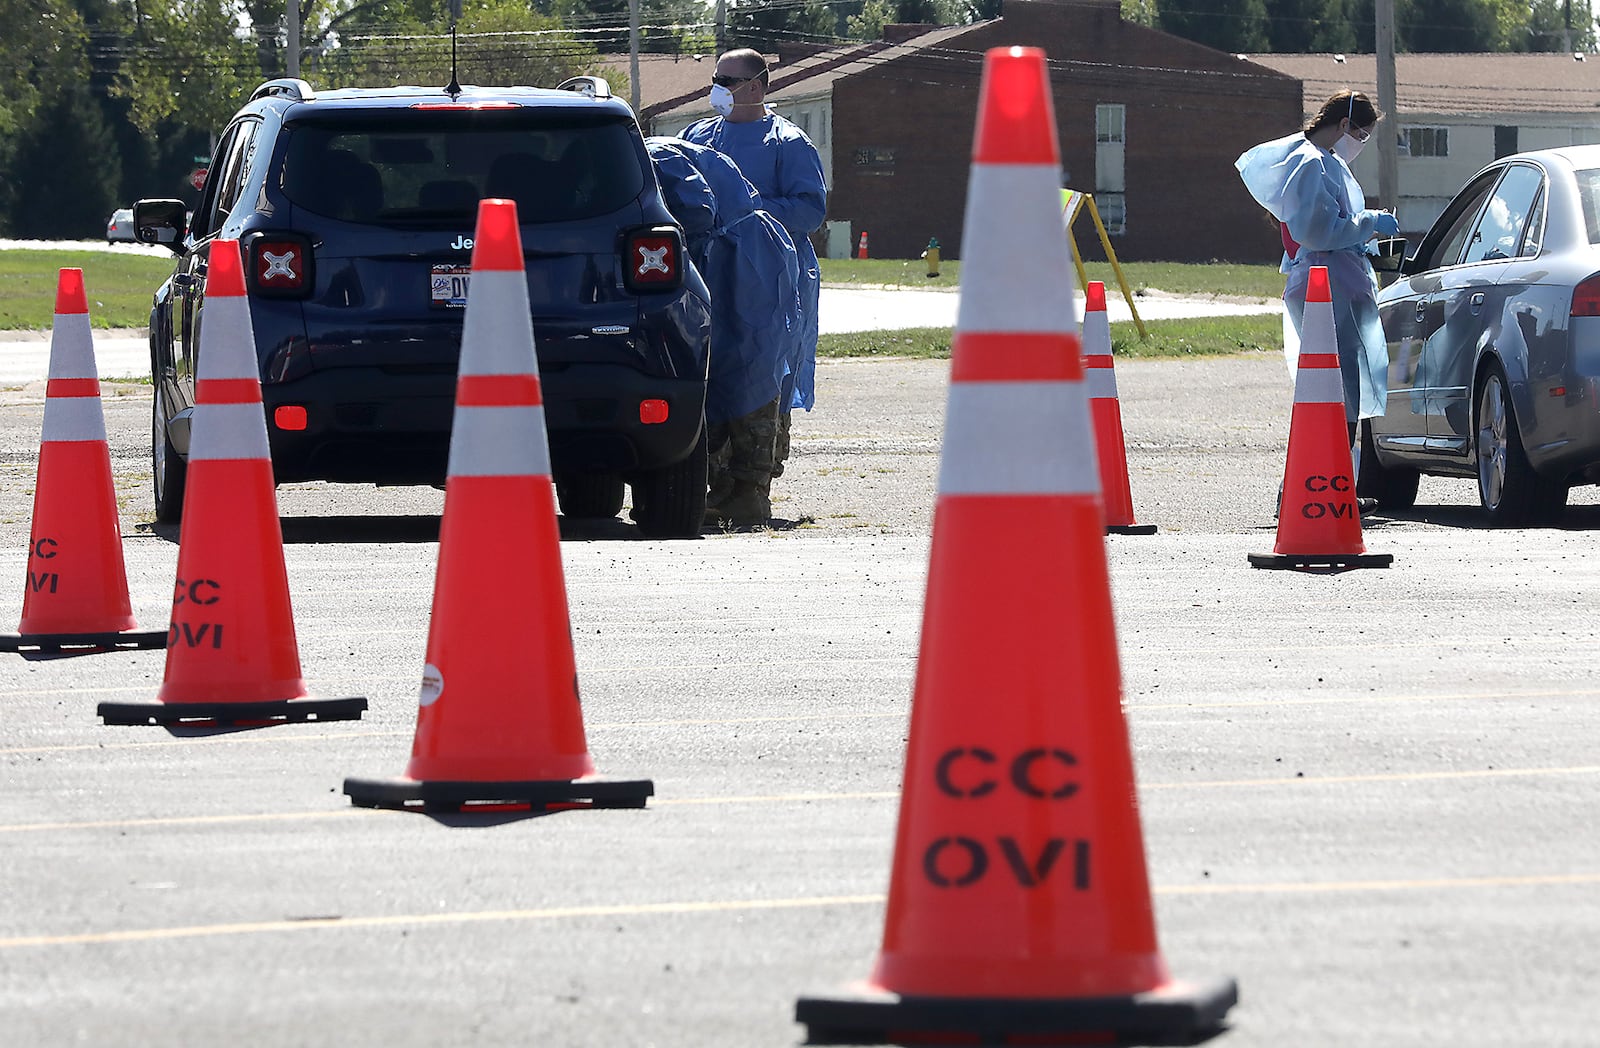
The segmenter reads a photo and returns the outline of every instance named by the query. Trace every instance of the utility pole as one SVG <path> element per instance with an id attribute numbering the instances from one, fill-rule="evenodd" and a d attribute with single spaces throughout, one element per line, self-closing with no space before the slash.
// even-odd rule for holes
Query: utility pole
<path id="1" fill-rule="evenodd" d="M 726 0 L 717 0 L 715 11 L 715 47 L 717 56 L 721 55 L 725 49 L 726 5 Z"/>
<path id="2" fill-rule="evenodd" d="M 1386 115 L 1387 129 L 1378 132 L 1379 164 L 1379 207 L 1393 211 L 1397 206 L 1398 192 L 1398 121 L 1394 37 L 1394 0 L 1375 0 L 1375 18 L 1378 106 Z"/>
<path id="3" fill-rule="evenodd" d="M 301 33 L 299 0 L 286 0 L 287 44 L 286 66 L 287 76 L 293 78 L 300 78 L 300 67 Z"/>
<path id="4" fill-rule="evenodd" d="M 630 48 L 630 71 L 631 103 L 636 115 L 640 109 L 640 0 L 629 0 L 630 32 L 629 36 Z"/>

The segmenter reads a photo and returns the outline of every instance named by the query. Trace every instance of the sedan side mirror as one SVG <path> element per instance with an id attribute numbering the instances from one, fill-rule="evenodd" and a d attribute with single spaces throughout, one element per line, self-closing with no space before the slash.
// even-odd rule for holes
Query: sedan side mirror
<path id="1" fill-rule="evenodd" d="M 139 242 L 149 244 L 164 244 L 177 255 L 183 252 L 183 241 L 188 231 L 187 205 L 183 201 L 175 199 L 149 199 L 136 201 L 133 210 L 134 235 Z"/>

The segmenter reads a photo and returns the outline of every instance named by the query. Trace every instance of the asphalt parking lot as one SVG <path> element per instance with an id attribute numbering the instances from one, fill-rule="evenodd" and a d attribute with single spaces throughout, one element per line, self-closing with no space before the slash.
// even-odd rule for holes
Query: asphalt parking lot
<path id="1" fill-rule="evenodd" d="M 226 731 L 101 726 L 96 702 L 153 698 L 164 673 L 160 651 L 8 660 L 0 686 L 0 837 L 7 888 L 0 902 L 0 1030 L 5 1044 L 748 1046 L 800 1044 L 794 999 L 865 977 L 879 944 L 921 611 L 947 364 L 879 359 L 821 365 L 818 410 L 797 420 L 794 463 L 774 488 L 776 528 L 672 543 L 642 542 L 624 520 L 564 528 L 561 548 L 590 748 L 602 773 L 652 778 L 657 793 L 645 810 L 432 817 L 352 808 L 340 790 L 344 777 L 400 775 L 412 742 L 442 497 L 437 491 L 303 485 L 278 491 L 301 662 L 314 693 L 369 697 L 362 721 Z M 1416 512 L 1367 521 L 1368 549 L 1394 554 L 1393 568 L 1324 575 L 1251 570 L 1245 556 L 1272 548 L 1271 500 L 1283 462 L 1290 392 L 1280 358 L 1118 363 L 1135 510 L 1158 534 L 1107 538 L 1122 673 L 1161 948 L 1175 976 L 1236 976 L 1242 998 L 1215 1045 L 1593 1045 L 1600 1037 L 1600 846 L 1595 831 L 1600 765 L 1600 687 L 1594 681 L 1597 493 L 1579 490 L 1563 528 L 1487 531 L 1470 482 L 1424 480 Z M 148 525 L 148 386 L 107 382 L 104 395 L 134 608 L 143 625 L 166 623 L 177 535 Z M 20 614 L 43 383 L 0 392 L 0 626 L 11 629 Z M 1036 624 L 1043 672 L 1060 651 L 1045 624 Z"/>

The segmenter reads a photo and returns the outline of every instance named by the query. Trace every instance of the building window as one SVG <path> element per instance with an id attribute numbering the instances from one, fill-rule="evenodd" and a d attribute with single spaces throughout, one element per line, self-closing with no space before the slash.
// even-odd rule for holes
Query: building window
<path id="1" fill-rule="evenodd" d="M 1445 157 L 1449 156 L 1448 145 L 1448 127 L 1423 127 L 1411 126 L 1402 128 L 1404 152 L 1411 157 Z"/>
<path id="2" fill-rule="evenodd" d="M 810 126 L 810 115 L 809 111 L 800 110 L 794 113 L 794 122 L 809 138 L 811 129 Z"/>
<path id="3" fill-rule="evenodd" d="M 1108 235 L 1114 236 L 1124 234 L 1126 230 L 1125 214 L 1126 206 L 1125 193 L 1095 193 L 1094 198 L 1096 208 Z"/>
<path id="4" fill-rule="evenodd" d="M 1095 184 L 1093 193 L 1097 209 L 1109 235 L 1121 235 L 1125 230 L 1125 150 L 1126 106 L 1119 104 L 1101 104 L 1096 106 Z"/>

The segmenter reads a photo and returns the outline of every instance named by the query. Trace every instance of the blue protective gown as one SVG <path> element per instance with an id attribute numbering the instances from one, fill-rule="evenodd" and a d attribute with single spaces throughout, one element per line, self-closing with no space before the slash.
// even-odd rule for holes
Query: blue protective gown
<path id="1" fill-rule="evenodd" d="M 682 139 L 711 147 L 731 157 L 745 177 L 761 194 L 756 206 L 770 213 L 789 233 L 799 254 L 804 320 L 800 361 L 786 409 L 796 407 L 811 410 L 815 400 L 815 360 L 821 272 L 809 234 L 822 226 L 826 212 L 826 187 L 820 155 L 805 133 L 789 120 L 769 112 L 762 120 L 734 123 L 718 117 L 697 121 L 682 132 Z"/>
<path id="2" fill-rule="evenodd" d="M 1351 421 L 1385 414 L 1388 351 L 1376 304 L 1377 282 L 1365 249 L 1375 232 L 1376 211 L 1366 210 L 1362 189 L 1342 158 L 1311 143 L 1301 131 L 1283 138 L 1257 145 L 1239 157 L 1235 165 L 1251 196 L 1283 224 L 1300 249 L 1292 255 L 1286 250 L 1280 268 L 1286 275 L 1285 353 L 1292 374 L 1297 366 L 1300 329 L 1310 268 L 1324 265 L 1328 271 L 1347 416 Z"/>
<path id="3" fill-rule="evenodd" d="M 675 138 L 652 137 L 645 140 L 669 210 L 684 228 L 690 255 L 711 293 L 712 337 L 706 411 L 708 426 L 740 418 L 779 398 L 786 377 L 796 372 L 801 344 L 800 277 L 797 250 L 784 228 L 769 213 L 759 209 L 760 197 L 732 160 L 716 151 Z"/>

